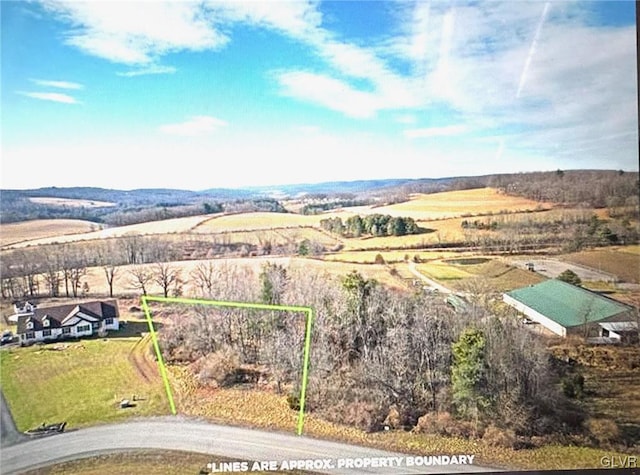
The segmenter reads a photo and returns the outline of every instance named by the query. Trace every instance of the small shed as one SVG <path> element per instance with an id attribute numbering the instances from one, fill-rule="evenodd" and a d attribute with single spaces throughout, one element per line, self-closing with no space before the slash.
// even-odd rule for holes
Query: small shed
<path id="1" fill-rule="evenodd" d="M 638 326 L 637 322 L 631 321 L 627 321 L 623 322 L 601 322 L 598 324 L 600 328 L 600 337 L 614 340 L 617 342 L 637 342 L 638 338 Z"/>

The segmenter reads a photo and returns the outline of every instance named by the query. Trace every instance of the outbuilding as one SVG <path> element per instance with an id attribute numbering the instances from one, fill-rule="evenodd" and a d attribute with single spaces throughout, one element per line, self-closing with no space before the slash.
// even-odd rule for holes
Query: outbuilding
<path id="1" fill-rule="evenodd" d="M 503 294 L 503 301 L 513 307 L 532 321 L 540 324 L 554 334 L 565 337 L 570 334 L 589 335 L 600 322 L 626 322 L 633 321 L 633 307 L 580 287 L 555 279 L 551 279 L 541 283 L 517 289 Z"/>

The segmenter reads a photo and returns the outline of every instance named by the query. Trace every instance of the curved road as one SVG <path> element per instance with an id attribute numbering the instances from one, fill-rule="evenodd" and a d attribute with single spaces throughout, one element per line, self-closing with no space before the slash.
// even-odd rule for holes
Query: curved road
<path id="1" fill-rule="evenodd" d="M 64 461 L 109 452 L 138 449 L 180 450 L 221 456 L 242 461 L 277 461 L 309 459 L 330 459 L 334 469 L 314 469 L 313 472 L 337 474 L 386 473 L 428 473 L 430 468 L 436 473 L 474 472 L 495 470 L 477 465 L 442 465 L 430 467 L 408 467 L 406 461 L 414 456 L 281 433 L 217 425 L 195 420 L 171 416 L 82 429 L 2 447 L 0 467 L 0 473 L 8 475 Z M 338 459 L 383 458 L 396 457 L 403 459 L 392 467 L 380 468 L 357 468 L 352 469 L 338 468 Z"/>

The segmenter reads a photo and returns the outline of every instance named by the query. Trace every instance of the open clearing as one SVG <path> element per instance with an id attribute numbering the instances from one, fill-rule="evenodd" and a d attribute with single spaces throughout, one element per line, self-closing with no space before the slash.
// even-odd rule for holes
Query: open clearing
<path id="1" fill-rule="evenodd" d="M 90 221 L 71 219 L 45 219 L 39 220 L 26 221 L 15 223 L 2 224 L 0 235 L 0 245 L 3 247 L 22 242 L 42 239 L 57 238 L 66 235 L 72 235 L 82 233 L 87 233 L 99 229 L 101 225 Z"/>
<path id="2" fill-rule="evenodd" d="M 131 353 L 140 350 L 135 348 L 141 338 L 122 336 L 127 334 L 126 330 L 119 335 L 117 331 L 102 339 L 91 339 L 14 348 L 0 351 L 0 365 L 2 377 L 2 388 L 18 429 L 22 431 L 47 423 L 67 421 L 70 428 L 104 422 L 111 422 L 131 417 L 169 414 L 169 408 L 160 376 L 150 379 L 143 377 L 132 362 Z M 135 403 L 135 407 L 120 410 L 119 403 L 122 399 L 132 399 L 134 394 L 143 399 Z"/>
<path id="3" fill-rule="evenodd" d="M 606 272 L 615 275 L 621 280 L 625 282 L 636 283 L 640 283 L 640 254 L 636 251 L 639 246 L 628 246 L 630 247 L 609 248 L 605 249 L 585 251 L 566 255 L 562 257 L 566 261 L 589 267 L 589 268 Z"/>
<path id="4" fill-rule="evenodd" d="M 116 206 L 116 203 L 102 201 L 82 199 L 59 198 L 55 197 L 30 197 L 28 200 L 34 203 L 53 206 L 61 206 L 78 208 L 79 207 L 89 208 L 110 207 Z"/>

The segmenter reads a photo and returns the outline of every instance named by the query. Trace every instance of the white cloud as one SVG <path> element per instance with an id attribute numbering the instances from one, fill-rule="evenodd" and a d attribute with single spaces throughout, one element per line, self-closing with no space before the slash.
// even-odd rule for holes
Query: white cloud
<path id="1" fill-rule="evenodd" d="M 461 135 L 465 134 L 469 131 L 469 127 L 465 125 L 449 125 L 449 126 L 412 129 L 408 129 L 404 131 L 404 136 L 411 139 L 441 137 Z"/>
<path id="2" fill-rule="evenodd" d="M 51 92 L 34 92 L 16 91 L 18 94 L 35 99 L 54 102 L 69 104 L 79 104 L 79 102 L 73 97 L 66 94 Z"/>
<path id="3" fill-rule="evenodd" d="M 228 125 L 227 122 L 211 116 L 195 116 L 186 121 L 181 123 L 167 124 L 159 127 L 160 131 L 166 134 L 180 136 L 198 136 L 211 134 L 219 129 Z"/>
<path id="4" fill-rule="evenodd" d="M 278 80 L 282 88 L 283 94 L 337 111 L 354 118 L 368 118 L 373 116 L 378 108 L 376 95 L 370 93 L 357 90 L 347 83 L 328 76 L 301 71 L 294 71 L 278 74 Z"/>
<path id="5" fill-rule="evenodd" d="M 192 2 L 137 2 L 59 1 L 45 0 L 43 3 L 46 9 L 64 19 L 72 25 L 66 36 L 66 42 L 89 54 L 118 63 L 133 65 L 142 65 L 153 64 L 157 58 L 170 52 L 183 50 L 196 51 L 220 48 L 228 42 L 227 36 L 217 30 L 201 4 Z"/>
<path id="6" fill-rule="evenodd" d="M 30 79 L 31 82 L 41 86 L 48 87 L 52 87 L 62 89 L 74 90 L 78 90 L 83 89 L 83 85 L 78 83 L 65 81 L 46 80 L 36 79 Z"/>

